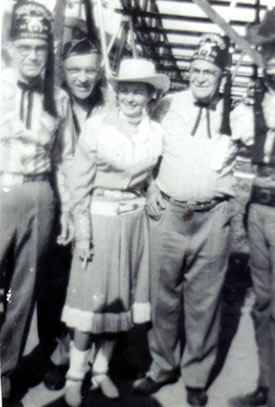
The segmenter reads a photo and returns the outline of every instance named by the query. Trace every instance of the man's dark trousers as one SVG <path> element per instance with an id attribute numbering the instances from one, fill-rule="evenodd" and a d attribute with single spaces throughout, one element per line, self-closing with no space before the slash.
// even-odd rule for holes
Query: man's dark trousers
<path id="1" fill-rule="evenodd" d="M 0 215 L 0 271 L 3 275 L 6 270 L 11 271 L 10 275 L 5 275 L 6 290 L 8 297 L 5 305 L 4 320 L 0 330 L 1 356 L 1 376 L 9 376 L 16 367 L 23 352 L 27 336 L 34 304 L 38 294 L 43 288 L 41 286 L 43 266 L 51 237 L 52 226 L 54 215 L 55 199 L 49 181 L 34 182 L 27 182 L 20 185 L 1 186 L 0 193 L 1 210 Z M 13 267 L 6 266 L 6 258 L 12 255 Z"/>

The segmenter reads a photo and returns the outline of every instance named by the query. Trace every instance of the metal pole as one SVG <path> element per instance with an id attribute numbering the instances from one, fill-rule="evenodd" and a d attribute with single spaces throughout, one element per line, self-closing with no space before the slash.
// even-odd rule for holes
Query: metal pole
<path id="1" fill-rule="evenodd" d="M 136 46 L 134 38 L 134 29 L 133 24 L 132 17 L 129 17 L 129 24 L 131 40 L 133 55 L 134 58 L 137 58 L 138 57 L 137 52 Z"/>
<path id="2" fill-rule="evenodd" d="M 122 18 L 121 17 L 120 21 L 117 31 L 114 33 L 109 44 L 108 45 L 107 54 L 109 55 L 110 52 L 112 48 L 117 37 L 118 37 L 122 27 L 121 22 Z"/>
<path id="3" fill-rule="evenodd" d="M 105 70 L 105 74 L 107 79 L 111 77 L 111 71 L 108 57 L 107 48 L 106 38 L 104 25 L 103 10 L 102 4 L 102 0 L 98 0 L 98 7 L 99 21 L 100 37 L 102 54 L 103 58 L 103 62 Z"/>

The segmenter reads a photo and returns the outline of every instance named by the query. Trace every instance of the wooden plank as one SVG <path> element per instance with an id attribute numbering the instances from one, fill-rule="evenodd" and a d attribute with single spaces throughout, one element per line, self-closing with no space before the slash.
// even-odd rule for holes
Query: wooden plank
<path id="1" fill-rule="evenodd" d="M 181 3 L 191 3 L 194 1 L 192 0 L 157 0 L 158 3 Z M 255 11 L 255 4 L 253 3 L 248 3 L 238 2 L 238 8 L 250 9 L 254 9 Z M 211 5 L 216 6 L 225 6 L 225 7 L 229 5 L 229 2 L 225 2 L 220 0 L 211 0 Z M 262 5 L 260 7 L 261 10 L 266 10 L 266 6 Z"/>
<path id="2" fill-rule="evenodd" d="M 178 35 L 182 35 L 195 36 L 199 36 L 201 35 L 201 31 L 191 31 L 176 29 L 169 29 L 154 27 L 148 27 L 144 28 L 140 27 L 135 27 L 135 30 L 147 33 L 156 33 L 170 35 L 168 34 Z"/>
<path id="3" fill-rule="evenodd" d="M 261 57 L 259 53 L 252 48 L 247 40 L 239 35 L 210 5 L 206 0 L 193 0 L 193 2 L 201 8 L 210 19 L 222 29 L 225 33 L 244 53 L 249 55 L 252 60 L 258 67 L 263 68 L 263 62 Z M 232 24 L 234 23 L 232 20 Z"/>
<path id="4" fill-rule="evenodd" d="M 184 49 L 188 49 L 195 50 L 196 46 L 194 45 L 189 44 L 173 43 L 170 42 L 168 43 L 160 41 L 154 41 L 156 42 L 148 41 L 144 40 L 140 38 L 138 38 L 137 41 L 137 43 L 150 47 L 161 47 L 169 49 L 173 48 Z"/>
<path id="5" fill-rule="evenodd" d="M 211 20 L 210 18 L 204 17 L 200 17 L 186 16 L 167 13 L 156 13 L 150 12 L 140 11 L 133 9 L 127 9 L 129 10 L 121 9 L 116 9 L 115 11 L 124 15 L 139 17 L 153 18 L 161 20 L 165 19 L 169 20 L 173 20 L 191 22 L 201 23 L 210 22 Z M 236 20 L 232 20 L 231 23 L 237 26 L 244 26 L 248 23 L 247 22 Z"/>

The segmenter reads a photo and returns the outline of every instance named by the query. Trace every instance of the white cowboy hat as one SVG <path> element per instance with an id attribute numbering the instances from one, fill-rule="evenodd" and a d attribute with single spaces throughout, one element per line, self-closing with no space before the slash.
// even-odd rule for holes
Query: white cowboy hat
<path id="1" fill-rule="evenodd" d="M 128 58 L 122 60 L 119 69 L 117 77 L 112 76 L 109 80 L 112 85 L 116 87 L 119 82 L 133 82 L 146 83 L 152 85 L 155 89 L 164 92 L 168 92 L 170 85 L 170 80 L 168 76 L 164 74 L 158 74 L 156 71 L 155 65 L 150 61 L 140 58 Z"/>

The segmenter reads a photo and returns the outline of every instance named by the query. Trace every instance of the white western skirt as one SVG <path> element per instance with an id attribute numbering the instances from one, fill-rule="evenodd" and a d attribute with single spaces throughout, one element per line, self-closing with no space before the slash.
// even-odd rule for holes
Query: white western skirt
<path id="1" fill-rule="evenodd" d="M 74 253 L 65 305 L 63 309 L 62 319 L 68 327 L 95 334 L 128 331 L 134 323 L 143 323 L 150 320 L 150 311 L 149 294 L 150 290 L 149 267 L 149 244 L 148 221 L 144 208 L 144 198 L 138 198 L 134 200 L 124 201 L 122 204 L 118 202 L 92 201 L 91 216 L 92 221 L 94 254 L 93 259 L 84 270 L 81 262 L 76 252 Z"/>

